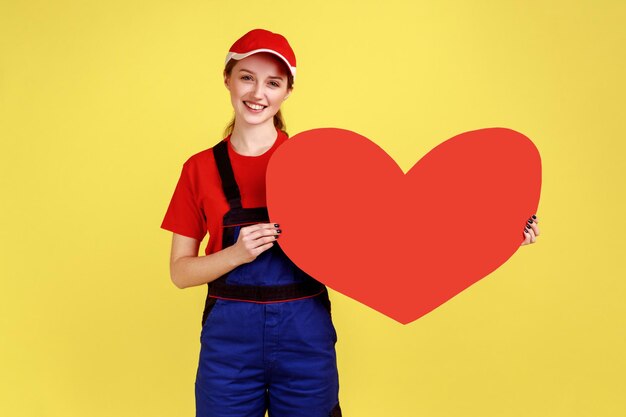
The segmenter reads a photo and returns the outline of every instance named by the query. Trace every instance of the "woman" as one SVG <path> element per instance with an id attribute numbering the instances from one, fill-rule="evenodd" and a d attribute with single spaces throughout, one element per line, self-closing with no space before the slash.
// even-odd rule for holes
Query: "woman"
<path id="1" fill-rule="evenodd" d="M 288 138 L 280 111 L 281 104 L 292 92 L 296 66 L 295 56 L 287 40 L 280 35 L 260 28 L 247 33 L 233 44 L 226 58 L 223 81 L 230 94 L 235 116 L 225 133 L 226 137 L 215 146 L 193 155 L 184 163 L 181 175 L 161 227 L 173 232 L 170 271 L 173 282 L 180 288 L 208 284 L 208 293 L 202 321 L 201 348 L 196 381 L 196 416 L 263 416 L 267 409 L 270 417 L 312 417 L 341 416 L 335 348 L 337 337 L 330 313 L 330 304 L 326 287 L 303 272 L 288 259 L 276 243 L 282 230 L 275 218 L 270 223 L 265 205 L 265 172 L 270 155 Z M 197 257 L 199 245 L 208 230 L 210 237 L 204 257 Z"/>

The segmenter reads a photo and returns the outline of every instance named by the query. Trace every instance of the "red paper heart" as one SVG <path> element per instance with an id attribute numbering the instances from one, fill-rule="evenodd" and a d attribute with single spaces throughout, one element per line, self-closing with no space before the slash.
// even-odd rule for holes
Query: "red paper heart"
<path id="1" fill-rule="evenodd" d="M 320 128 L 299 133 L 288 140 L 275 151 L 269 163 L 267 173 L 267 203 L 271 221 L 280 222 L 283 232 L 279 244 L 296 265 L 326 285 L 404 324 L 410 323 L 437 307 L 502 265 L 520 246 L 526 221 L 537 210 L 541 185 L 541 163 L 538 150 L 527 137 L 511 129 L 491 128 L 467 132 L 456 136 L 435 147 L 405 174 L 391 157 L 370 140 L 352 131 L 334 128 Z"/>

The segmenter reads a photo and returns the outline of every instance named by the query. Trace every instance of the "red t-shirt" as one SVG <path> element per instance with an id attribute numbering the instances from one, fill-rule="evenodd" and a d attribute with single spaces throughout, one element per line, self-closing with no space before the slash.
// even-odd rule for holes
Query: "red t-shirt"
<path id="1" fill-rule="evenodd" d="M 205 252 L 206 256 L 222 249 L 222 222 L 224 214 L 230 209 L 222 188 L 221 182 L 211 147 L 210 148 L 190 156 L 183 165 L 181 174 L 161 226 L 163 229 L 202 241 L 208 232 L 209 239 Z M 235 152 L 230 143 L 230 135 L 223 139 L 228 142 L 228 151 L 236 181 L 241 193 L 242 208 L 266 207 L 266 188 L 265 181 L 267 165 L 272 154 L 289 136 L 281 130 L 277 129 L 277 137 L 271 148 L 261 155 L 255 156 L 244 156 Z"/>

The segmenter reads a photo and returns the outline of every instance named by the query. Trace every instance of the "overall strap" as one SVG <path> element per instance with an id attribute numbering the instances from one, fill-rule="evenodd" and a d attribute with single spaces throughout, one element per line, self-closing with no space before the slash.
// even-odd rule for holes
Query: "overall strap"
<path id="1" fill-rule="evenodd" d="M 288 301 L 319 296 L 330 313 L 330 305 L 328 299 L 328 294 L 325 286 L 306 274 L 307 279 L 302 282 L 276 286 L 257 286 L 226 284 L 228 273 L 211 282 L 207 283 L 208 291 L 202 321 L 203 326 L 209 313 L 215 304 L 218 298 L 247 302 L 266 303 Z M 228 152 L 228 143 L 225 139 L 212 148 L 221 180 L 223 191 L 230 206 L 230 210 L 224 215 L 223 224 L 223 240 L 222 245 L 234 243 L 233 226 L 239 224 L 269 221 L 267 207 L 242 208 L 240 190 L 234 178 L 234 174 Z M 285 256 L 280 247 L 276 246 L 272 250 Z"/>
<path id="2" fill-rule="evenodd" d="M 228 153 L 228 141 L 223 140 L 213 147 L 213 151 L 216 163 L 221 180 L 224 193 L 231 209 L 242 208 L 240 191 L 234 177 L 234 173 L 232 167 Z"/>

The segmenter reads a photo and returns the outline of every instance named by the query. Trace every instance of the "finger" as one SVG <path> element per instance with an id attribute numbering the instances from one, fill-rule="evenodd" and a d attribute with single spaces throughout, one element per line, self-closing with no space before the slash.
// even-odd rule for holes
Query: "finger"
<path id="1" fill-rule="evenodd" d="M 272 228 L 263 228 L 254 232 L 251 233 L 246 236 L 245 239 L 250 240 L 256 240 L 269 236 L 277 238 L 282 233 L 282 229 L 277 229 L 274 227 L 270 227 Z"/>
<path id="2" fill-rule="evenodd" d="M 259 223 L 244 227 L 241 230 L 247 235 L 260 230 L 268 230 L 275 229 L 279 226 L 278 225 L 277 223 Z"/>
<path id="3" fill-rule="evenodd" d="M 276 234 L 261 236 L 257 236 L 256 233 L 252 236 L 250 236 L 245 239 L 245 244 L 250 250 L 255 249 L 267 243 L 276 241 L 280 235 Z"/>
<path id="4" fill-rule="evenodd" d="M 530 236 L 530 244 L 535 243 L 536 239 L 536 237 L 532 228 L 533 227 L 527 227 L 526 229 L 528 232 Z"/>
<path id="5" fill-rule="evenodd" d="M 529 231 L 528 233 L 528 229 L 524 228 L 524 233 L 523 231 L 524 239 L 520 246 L 526 245 L 530 243 L 530 239 L 531 237 Z"/>
<path id="6" fill-rule="evenodd" d="M 537 236 L 539 235 L 539 229 L 536 220 L 531 217 L 527 221 L 527 225 L 530 225 L 536 237 Z"/>
<path id="7" fill-rule="evenodd" d="M 271 248 L 274 244 L 274 242 L 269 242 L 255 248 L 252 252 L 255 255 L 253 256 L 257 256 L 263 252 Z"/>
<path id="8" fill-rule="evenodd" d="M 534 222 L 538 223 L 539 221 L 537 216 L 535 215 L 537 214 L 534 214 L 530 217 Z"/>

